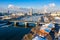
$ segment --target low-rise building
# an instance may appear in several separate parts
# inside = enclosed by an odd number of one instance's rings
[[[60,16],[60,12],[54,12],[50,14],[52,15],[50,16]]]

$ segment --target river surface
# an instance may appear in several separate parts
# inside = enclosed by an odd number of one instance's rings
[[[20,18],[17,19],[19,20],[30,21],[38,21],[39,18],[42,18],[40,17],[44,15],[31,15],[33,16],[28,16]]]

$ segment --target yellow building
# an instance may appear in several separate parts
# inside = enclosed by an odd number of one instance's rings
[[[60,16],[60,12],[53,12],[55,13],[51,13],[51,16]]]

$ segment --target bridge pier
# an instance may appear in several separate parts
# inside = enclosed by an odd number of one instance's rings
[[[25,28],[27,28],[27,22],[25,22]]]
[[[14,21],[14,26],[16,26],[16,21]]]

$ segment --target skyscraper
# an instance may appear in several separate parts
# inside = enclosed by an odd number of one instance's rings
[[[30,8],[28,14],[29,15],[31,16],[33,12],[33,10],[34,9]]]

